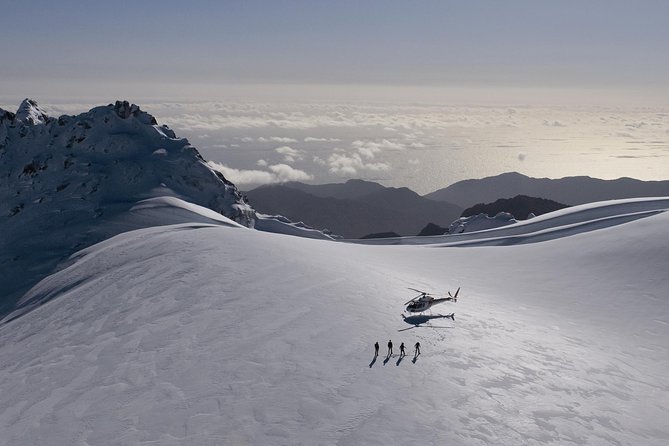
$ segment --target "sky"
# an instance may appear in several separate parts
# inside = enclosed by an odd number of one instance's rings
[[[642,92],[649,99],[668,98],[669,62],[667,54],[669,3],[658,0],[624,1],[618,0],[545,2],[512,0],[508,1],[349,1],[325,2],[303,1],[136,1],[92,2],[68,0],[57,2],[37,0],[3,4],[0,24],[5,36],[1,41],[0,87],[4,96],[41,93],[51,98],[138,94],[178,97],[225,95],[239,86],[262,85],[268,91],[281,86],[398,86],[456,90],[470,88],[516,89],[580,90],[585,89],[624,93]],[[311,88],[304,95],[314,94],[319,88]]]
[[[139,1],[91,2],[69,0],[53,2],[37,0],[2,4],[0,26],[6,38],[0,39],[0,106],[13,111],[24,97],[33,97],[52,114],[84,112],[93,106],[123,99],[136,103],[187,138],[234,181],[245,187],[294,179],[318,183],[361,177],[426,193],[456,181],[515,170],[529,175],[553,177],[588,175],[603,178],[669,179],[669,26],[669,2],[648,0],[628,1],[405,1]]]

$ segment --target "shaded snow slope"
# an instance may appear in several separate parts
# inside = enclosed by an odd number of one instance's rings
[[[67,268],[46,278],[24,297],[28,301],[52,294],[57,298],[0,328],[0,444],[342,444],[425,444],[496,445],[502,444],[663,445],[669,441],[669,377],[669,278],[665,272],[669,259],[669,214],[665,212],[619,225],[544,242],[517,246],[430,249],[424,246],[368,246],[297,238],[199,222],[130,231],[79,252]],[[431,327],[411,327],[399,317],[412,287],[438,292],[452,291],[462,285],[459,303],[435,306],[435,312],[456,311],[455,321],[436,320]],[[388,338],[398,345],[421,342],[423,352],[414,363],[412,357],[383,359]],[[381,356],[373,361],[373,342],[382,344]],[[621,213],[641,212],[633,206],[618,206]]]
[[[12,308],[15,300],[40,278],[53,271],[57,264],[78,250],[104,239],[119,232],[101,232],[101,227],[117,230],[120,226],[107,226],[110,221],[117,221],[139,201],[152,197],[171,196],[208,208],[247,226],[252,226],[255,216],[233,184],[211,169],[186,139],[177,137],[168,127],[157,124],[153,116],[126,102],[97,107],[76,116],[49,117],[33,100],[25,99],[15,114],[0,109],[0,264],[0,315]],[[133,227],[126,221],[125,230],[164,224],[158,218]]]

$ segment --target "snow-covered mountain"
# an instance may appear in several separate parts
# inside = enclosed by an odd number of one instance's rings
[[[669,276],[665,273],[669,264],[669,199],[619,201],[566,209],[491,231],[463,234],[471,244],[493,240],[500,246],[449,248],[447,236],[436,237],[426,246],[373,246],[301,238],[250,230],[220,215],[216,223],[203,207],[191,207],[194,222],[128,231],[77,253],[66,268],[45,278],[24,296],[22,303],[38,308],[0,326],[0,445],[125,444],[203,445],[208,444],[401,444],[498,445],[502,444],[665,445],[669,439],[669,377]],[[435,306],[434,313],[456,311],[455,321],[437,319],[416,327],[400,318],[404,301],[413,296],[407,287],[443,292],[462,286],[458,303]],[[171,221],[175,206],[150,206],[155,215]],[[388,338],[395,343],[395,355],[385,359]],[[396,355],[402,341],[410,354],[403,359]],[[420,341],[423,354],[413,359],[413,344]],[[380,357],[373,356],[373,342],[382,344]]]
[[[135,105],[119,101],[114,104],[98,107],[76,116],[49,117],[33,100],[25,99],[16,114],[0,109],[0,230],[3,234],[0,243],[0,315],[41,275],[51,272],[56,264],[82,248],[126,230],[176,222],[150,218],[145,211],[140,219],[131,211],[139,201],[161,197],[174,197],[210,209],[246,226],[253,226],[256,217],[254,212],[244,201],[234,185],[217,172],[212,170],[186,139],[178,138],[169,127],[158,125],[153,117]],[[176,202],[164,200],[163,205]]]
[[[50,118],[33,100],[25,99],[15,115],[0,109],[0,165],[2,169],[2,200],[0,204],[0,216],[12,216],[30,214],[45,214],[44,210],[55,203],[61,207],[94,217],[117,211],[112,204],[122,205],[169,192],[174,196],[186,197],[192,202],[210,208],[247,226],[252,226],[255,214],[243,201],[237,189],[219,173],[211,169],[186,139],[177,137],[167,126],[158,126],[154,117],[140,110],[138,106],[119,101],[112,105],[97,107],[81,115]],[[83,203],[74,207],[69,203],[73,198]]]

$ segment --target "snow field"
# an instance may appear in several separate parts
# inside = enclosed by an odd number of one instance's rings
[[[616,226],[548,241],[509,247],[367,246],[283,236],[236,227],[194,223],[149,228],[125,233],[81,251],[68,267],[46,278],[24,297],[45,304],[0,327],[0,444],[342,444],[500,444],[665,445],[669,440],[665,421],[669,416],[669,300],[667,212]],[[456,312],[456,320],[432,320],[433,327],[412,328],[401,320],[402,304],[414,295],[406,286],[437,292],[453,291],[462,285],[459,303],[435,306],[434,313]],[[403,340],[410,355],[384,362],[387,339],[392,339],[397,353]],[[413,343],[419,339],[423,353],[412,363]],[[379,359],[372,363],[374,341],[381,344]]]

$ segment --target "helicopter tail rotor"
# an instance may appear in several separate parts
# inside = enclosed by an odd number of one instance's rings
[[[449,290],[448,294],[449,296],[454,302],[457,302],[458,295],[460,290],[460,286],[456,291],[455,295],[452,295]]]

